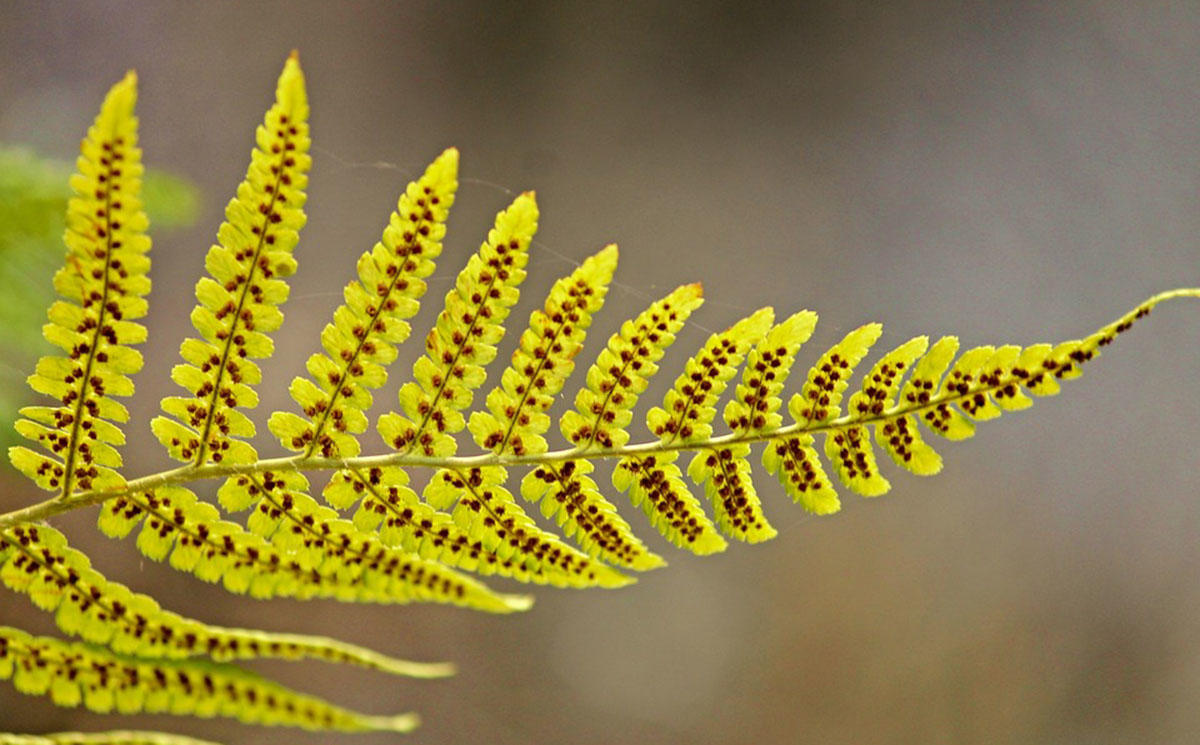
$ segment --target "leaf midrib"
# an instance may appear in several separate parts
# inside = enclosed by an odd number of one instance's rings
[[[108,300],[110,288],[110,271],[113,258],[112,195],[114,162],[113,155],[114,150],[109,150],[104,205],[105,247],[105,259],[102,294],[96,330],[92,337],[78,392],[78,401],[76,402],[66,458],[64,464],[63,487],[59,498],[65,498],[69,496],[75,473],[75,462],[78,454],[81,420],[88,398],[86,394],[91,384],[92,372],[108,313]],[[115,131],[111,141],[115,141]]]

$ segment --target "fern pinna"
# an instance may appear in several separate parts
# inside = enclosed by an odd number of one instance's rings
[[[912,338],[880,356],[855,384],[856,373],[881,337],[881,325],[865,324],[822,353],[785,401],[791,371],[818,318],[808,310],[779,319],[766,307],[710,337],[684,365],[662,402],[645,413],[648,440],[631,445],[635,407],[682,328],[704,300],[698,283],[679,286],[624,323],[599,349],[557,423],[566,447],[551,449],[552,409],[567,386],[617,268],[618,247],[608,245],[557,282],[529,318],[510,361],[477,404],[525,277],[540,213],[533,193],[520,194],[504,211],[450,289],[395,407],[374,422],[386,452],[363,456],[359,436],[371,428],[372,391],[383,386],[443,252],[446,222],[458,188],[458,151],[448,148],[402,193],[375,247],[365,252],[303,375],[288,387],[298,410],[271,413],[267,428],[292,455],[262,459],[251,444],[261,360],[271,355],[295,261],[309,169],[308,102],[297,56],[286,62],[273,104],[257,132],[251,163],[206,258],[191,318],[199,337],[184,340],[172,377],[185,394],[167,398],[151,429],[179,467],[127,480],[119,472],[127,411],[114,397],[132,394],[150,286],[133,73],[112,88],[82,146],[68,214],[66,262],[53,281],[62,299],[51,306],[44,336],[64,352],[42,360],[28,382],[57,403],[25,408],[16,429],[33,443],[10,450],[11,463],[54,498],[0,516],[0,583],[50,613],[70,642],[0,627],[0,674],[26,693],[101,712],[168,712],[339,731],[408,730],[416,716],[368,716],[283,687],[233,664],[253,658],[318,659],[422,678],[449,675],[449,665],[405,661],[332,639],[217,627],[167,611],[151,597],[104,577],[44,519],[84,505],[100,504],[99,528],[114,538],[133,534],[143,555],[252,597],[330,598],[369,603],[440,602],[503,613],[527,609],[531,599],[490,589],[478,575],[567,587],[617,587],[664,563],[637,535],[593,475],[598,459],[613,460],[612,483],[668,542],[699,555],[720,552],[733,540],[756,543],[776,536],[753,480],[753,450],[793,500],[810,513],[831,514],[841,506],[830,472],[850,492],[874,498],[890,490],[875,453],[880,446],[897,466],[922,476],[937,473],[943,461],[924,437],[970,438],[976,424],[1053,393],[1118,336],[1166,299],[1200,296],[1200,288],[1162,292],[1088,337],[1055,345],[960,348],[956,338]],[[0,743],[196,743],[161,732],[0,735]],[[195,494],[188,483],[221,479],[215,502]],[[316,497],[305,473],[327,474]],[[717,408],[732,385],[719,434]],[[468,439],[478,450],[459,454]]]

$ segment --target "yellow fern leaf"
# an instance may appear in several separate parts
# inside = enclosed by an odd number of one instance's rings
[[[452,435],[467,425],[461,411],[470,405],[474,392],[486,379],[484,367],[496,357],[495,346],[505,333],[501,324],[519,297],[518,285],[524,280],[530,242],[537,228],[538,210],[533,193],[520,195],[509,208],[499,214],[485,242],[458,276],[455,287],[446,294],[445,308],[426,340],[426,353],[414,366],[414,382],[405,383],[398,394],[403,415],[394,412],[380,418],[378,429],[385,442],[396,450],[434,456],[452,455],[457,448]]]
[[[73,707],[82,705],[95,712],[148,713],[158,712],[205,717],[226,716],[248,723],[294,726],[309,729],[350,731],[409,731],[417,724],[416,716],[373,717],[344,709],[319,699],[295,692],[231,665],[188,660],[167,660],[124,657],[91,645],[33,636],[17,629],[0,626],[0,679],[12,679],[17,690],[28,695],[48,695],[58,706]]]
[[[448,148],[402,193],[379,242],[358,260],[358,279],[345,287],[345,303],[334,312],[334,319],[320,335],[326,354],[316,354],[307,362],[311,380],[297,377],[289,388],[294,400],[302,406],[306,418],[280,412],[273,413],[268,426],[285,447],[309,456],[350,457],[361,451],[356,436],[367,428],[366,411],[373,401],[368,389],[380,387],[387,379],[385,366],[397,357],[396,346],[407,339],[411,329],[406,319],[415,315],[426,289],[424,279],[433,273],[446,228],[445,223],[457,189],[458,151]]]
[[[218,231],[218,243],[209,250],[205,264],[210,275],[196,283],[198,303],[191,320],[203,339],[187,339],[180,349],[186,364],[175,366],[171,378],[190,395],[163,399],[164,414],[152,420],[152,430],[174,459],[201,465],[208,463],[250,463],[258,459],[254,448],[243,439],[254,436],[255,426],[238,408],[254,408],[258,397],[251,386],[260,382],[263,374],[254,360],[271,356],[274,346],[268,333],[279,328],[284,317],[277,307],[287,299],[288,286],[281,278],[293,274],[297,265],[292,253],[306,217],[302,211],[310,166],[307,97],[298,58],[294,53],[287,61],[277,84],[276,100],[256,134],[256,144],[246,176],[225,211],[226,219]]]
[[[88,642],[105,645],[117,653],[138,657],[181,659],[204,654],[218,661],[272,657],[291,659],[311,658],[357,665],[399,675],[418,677],[443,677],[452,671],[447,665],[417,663],[391,658],[363,648],[326,638],[212,626],[166,611],[152,598],[109,580],[93,568],[87,556],[68,546],[64,535],[48,526],[26,525],[0,530],[0,582],[15,591],[27,594],[38,607],[53,613],[59,628]]]
[[[122,463],[117,447],[124,444],[124,436],[117,424],[128,420],[128,411],[112,397],[133,394],[130,376],[142,367],[142,355],[128,345],[145,341],[146,329],[133,320],[145,316],[148,306],[143,297],[150,292],[147,226],[141,196],[142,165],[134,110],[137,96],[136,75],[131,72],[111,89],[81,146],[67,211],[66,264],[55,274],[54,287],[63,299],[52,305],[44,332],[46,339],[62,349],[67,356],[43,357],[28,382],[35,391],[56,398],[60,405],[25,407],[16,427],[21,434],[43,447],[44,454],[19,445],[10,450],[11,463],[43,488],[68,496],[72,491],[121,487],[125,482],[116,470]]]
[[[521,509],[510,492],[504,486],[508,479],[506,469],[498,468],[471,468],[463,474],[448,470],[440,471],[430,482],[424,494],[431,505],[446,508],[453,506],[454,521],[474,539],[480,541],[484,550],[495,554],[498,560],[511,562],[529,574],[532,579],[560,586],[581,587],[597,586],[616,587],[628,584],[631,580],[587,554],[571,547],[552,533],[543,529]]]
[[[573,272],[555,283],[543,307],[532,314],[529,327],[521,336],[520,345],[514,353],[511,366],[502,375],[501,384],[488,395],[486,402],[490,413],[476,412],[471,416],[470,429],[477,444],[498,453],[533,454],[544,452],[549,448],[542,435],[550,426],[548,411],[574,368],[574,358],[582,348],[593,315],[602,308],[617,262],[618,253],[616,245],[609,245],[599,253],[587,259]]]
[[[376,533],[385,546],[401,548],[425,559],[484,575],[496,575],[543,584],[554,581],[546,567],[528,564],[517,557],[499,557],[492,543],[485,547],[482,538],[474,536],[456,522],[454,516],[422,501],[408,485],[409,479],[406,471],[397,467],[366,469],[344,469],[336,473],[324,490],[325,499],[335,507],[344,508],[359,504],[352,521],[359,530]]]
[[[890,488],[890,483],[879,473],[870,438],[871,429],[866,426],[850,426],[826,435],[825,446],[826,455],[835,466],[842,483],[852,490],[864,496],[876,496],[886,493]],[[925,353],[929,343],[927,337],[917,337],[890,352],[880,359],[864,377],[861,390],[852,395],[848,403],[850,419],[877,417],[890,407],[903,378],[910,371],[915,360]]]
[[[478,582],[440,564],[383,545],[374,534],[363,532],[332,509],[319,505],[308,493],[308,481],[301,473],[268,473],[235,477],[224,487],[220,496],[227,510],[243,509],[244,504],[229,504],[230,495],[250,494],[257,501],[246,525],[250,532],[262,537],[302,567],[325,577],[337,577],[339,582],[380,588],[396,602],[440,602],[504,613],[527,609],[531,603],[528,597],[497,594]]]

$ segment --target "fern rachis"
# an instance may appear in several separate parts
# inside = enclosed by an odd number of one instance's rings
[[[130,395],[142,356],[130,346],[144,340],[149,242],[141,206],[134,75],[115,85],[83,145],[68,216],[67,255],[44,334],[68,356],[43,358],[29,383],[60,405],[25,409],[17,430],[41,448],[13,447],[12,464],[55,497],[0,516],[0,582],[53,614],[61,630],[82,640],[68,643],[0,627],[0,677],[12,677],[20,690],[99,711],[165,711],[345,731],[410,729],[415,718],[366,716],[287,689],[240,669],[231,660],[260,657],[317,658],[424,678],[447,674],[445,665],[407,662],[329,639],[215,627],[165,611],[152,598],[105,578],[44,519],[69,510],[99,503],[101,531],[117,539],[135,531],[143,555],[251,597],[329,598],[372,603],[443,602],[503,613],[525,610],[530,599],[491,590],[471,574],[568,587],[618,587],[665,562],[645,545],[591,475],[598,460],[615,460],[612,482],[669,542],[700,555],[727,550],[727,537],[754,544],[775,536],[753,481],[754,450],[788,495],[810,512],[827,515],[841,506],[826,463],[847,490],[873,498],[890,490],[873,449],[882,446],[897,466],[922,476],[939,472],[942,461],[919,430],[956,440],[974,435],[975,425],[1049,394],[1162,301],[1200,295],[1200,288],[1162,292],[1086,338],[1054,345],[960,348],[956,338],[910,338],[858,373],[883,331],[878,324],[863,325],[821,354],[786,402],[787,380],[818,319],[806,310],[778,322],[768,307],[709,337],[645,420],[650,439],[630,444],[634,408],[684,323],[703,301],[699,285],[682,285],[627,322],[602,347],[558,422],[566,447],[550,448],[551,410],[570,381],[594,314],[600,312],[617,266],[617,248],[609,245],[557,282],[521,334],[517,350],[479,406],[474,405],[520,293],[540,213],[533,192],[516,197],[457,278],[393,411],[376,418],[375,428],[389,452],[362,456],[359,435],[371,428],[372,391],[382,387],[442,253],[447,217],[457,191],[458,152],[446,149],[401,195],[376,246],[363,254],[316,352],[288,389],[302,413],[273,412],[266,424],[290,455],[263,459],[249,443],[262,373],[256,361],[271,356],[296,259],[310,159],[303,73],[295,55],[286,64],[245,175],[205,262],[192,321],[200,337],[186,340],[172,377],[189,395],[168,398],[151,428],[179,467],[128,480],[119,471],[127,410],[112,397]],[[94,742],[187,742],[152,733],[109,733]],[[215,505],[187,486],[221,479]],[[714,430],[719,404],[742,371],[723,413],[724,434]],[[322,473],[321,504],[304,473]],[[520,500],[537,505],[551,528],[526,511]],[[686,484],[701,485],[713,516]],[[412,470],[423,471],[421,493],[410,487]]]

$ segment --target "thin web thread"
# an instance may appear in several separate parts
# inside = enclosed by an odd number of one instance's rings
[[[410,180],[418,178],[423,172],[423,167],[406,166],[382,160],[367,162],[346,159],[327,149],[313,146],[312,150],[333,161],[343,170],[360,169],[393,171]],[[656,283],[640,287],[613,279],[610,284],[628,294],[643,300],[648,304],[660,298],[654,292],[660,288]],[[475,177],[459,176],[459,184],[478,186],[515,199],[520,192],[498,183]],[[582,261],[561,251],[539,239],[535,238],[531,243],[534,247],[556,259],[575,267],[581,266]],[[708,306],[721,306],[741,312],[751,312],[758,309],[751,306],[706,298],[704,303]],[[695,320],[689,319],[684,324],[708,334],[717,332]],[[453,276],[436,274],[427,279],[445,279]]]

